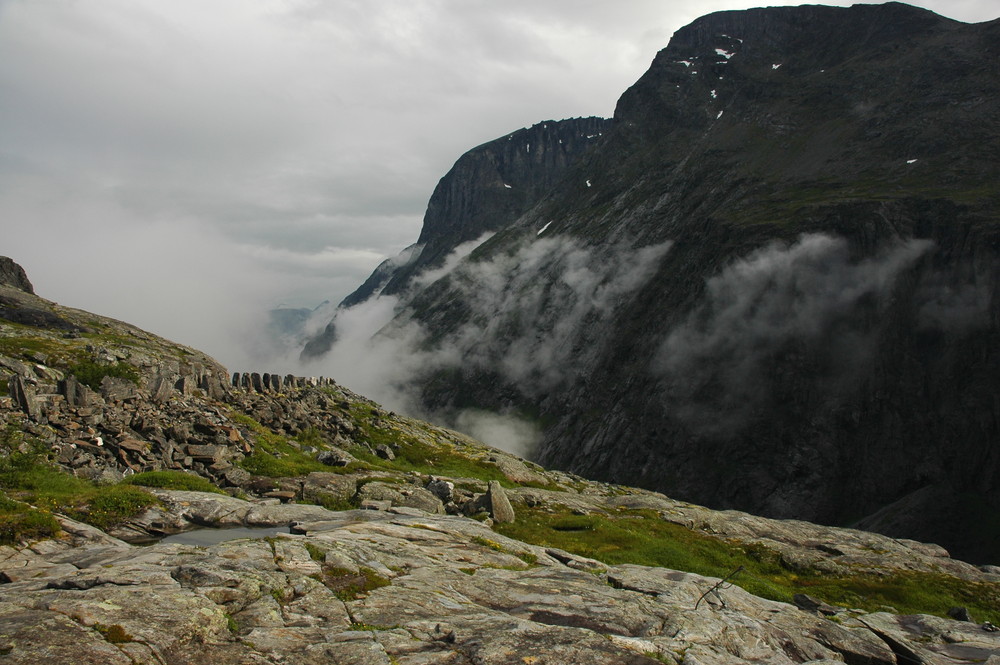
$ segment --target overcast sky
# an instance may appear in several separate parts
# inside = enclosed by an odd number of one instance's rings
[[[252,369],[244,341],[267,309],[281,304],[313,307],[325,299],[337,301],[356,287],[381,260],[415,241],[432,187],[466,149],[540,120],[612,114],[617,97],[642,74],[675,30],[707,12],[759,5],[744,1],[600,0],[0,0],[0,251],[24,265],[40,296],[128,321],[206,351],[234,369]],[[922,0],[916,4],[968,23],[1000,16],[995,0]]]

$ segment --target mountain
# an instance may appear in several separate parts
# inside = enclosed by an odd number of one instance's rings
[[[679,663],[841,662],[892,665],[993,662],[1000,657],[1000,568],[953,560],[942,547],[853,530],[711,510],[649,491],[592,481],[539,466],[449,430],[398,415],[326,379],[240,372],[231,377],[206,355],[113,319],[59,305],[34,294],[17,266],[17,285],[0,284],[0,376],[11,391],[0,403],[0,658],[4,664],[70,663],[224,665],[299,663],[504,665],[545,662],[596,665]]]
[[[621,96],[611,125],[520,215],[489,202],[499,231],[474,248],[462,244],[477,234],[427,222],[421,237],[457,252],[444,269],[393,286],[397,315],[375,338],[407,361],[395,387],[409,390],[415,410],[453,421],[469,410],[486,410],[525,420],[542,432],[533,459],[592,478],[637,485],[707,505],[830,524],[857,524],[895,536],[933,540],[972,560],[998,560],[1000,551],[1000,299],[1000,20],[970,26],[901,3],[878,5],[780,7],[710,14],[677,31],[643,76]],[[468,200],[482,195],[475,181],[454,183]],[[378,300],[372,287],[347,302]]]
[[[460,246],[507,227],[537,203],[559,180],[564,171],[601,137],[610,124],[608,119],[590,117],[538,123],[477,147],[465,153],[439,182],[430,198],[419,239],[398,256],[383,262],[363,284],[342,301],[341,307],[350,307],[378,295],[395,295],[407,290],[415,276],[426,271],[441,268],[448,256]],[[321,333],[307,342],[302,353],[304,359],[319,357],[328,351],[336,337],[336,324],[332,322]]]

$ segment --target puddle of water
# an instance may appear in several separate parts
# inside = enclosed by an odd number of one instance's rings
[[[157,542],[165,544],[178,544],[200,546],[208,546],[235,539],[246,538],[260,539],[277,535],[290,533],[289,526],[271,527],[249,528],[242,527],[230,528],[203,528],[167,536]]]

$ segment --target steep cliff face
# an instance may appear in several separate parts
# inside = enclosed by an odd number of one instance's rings
[[[968,26],[897,2],[878,6],[773,8],[711,14],[678,31],[644,76],[621,97],[611,129],[563,175],[558,185],[444,276],[408,293],[392,331],[419,331],[420,370],[408,378],[425,408],[449,415],[471,407],[520,414],[544,430],[535,456],[544,463],[598,478],[636,483],[709,505],[845,525],[870,515],[864,524],[897,535],[939,540],[964,557],[999,559],[1000,464],[996,444],[1000,439],[1000,186],[1000,21]]]
[[[431,196],[417,243],[403,251],[400,255],[383,262],[361,286],[342,301],[341,307],[350,307],[381,294],[390,295],[405,292],[414,276],[429,269],[438,268],[457,247],[508,226],[532,207],[559,182],[564,173],[610,127],[611,119],[590,117],[538,123],[472,149],[463,155],[440,181]],[[321,333],[307,343],[302,354],[306,358],[315,357],[327,352],[336,336],[336,324],[332,322]]]

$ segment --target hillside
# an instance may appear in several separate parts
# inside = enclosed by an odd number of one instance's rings
[[[117,321],[55,304],[31,293],[28,280],[0,288],[0,366],[12,396],[0,399],[0,658],[6,663],[380,663],[384,664],[623,663],[805,662],[823,658],[867,663],[976,662],[1000,655],[1000,640],[991,621],[1000,623],[1000,569],[958,562],[937,546],[861,532],[710,510],[651,492],[550,471],[451,431],[396,415],[326,379],[240,373],[223,382],[224,369],[205,355]],[[189,535],[193,540],[162,540],[168,534]]]
[[[488,410],[524,420],[542,432],[532,458],[545,465],[612,482],[626,482],[706,505],[836,525],[859,525],[891,535],[940,542],[962,557],[982,562],[1000,559],[1000,457],[1000,378],[1000,131],[1000,20],[970,26],[900,3],[837,8],[810,6],[714,13],[678,31],[644,74],[620,99],[611,125],[527,211],[474,249],[447,274],[416,280],[397,296],[396,317],[376,338],[414,369],[393,379],[412,397],[414,410],[455,422],[468,409]]]

